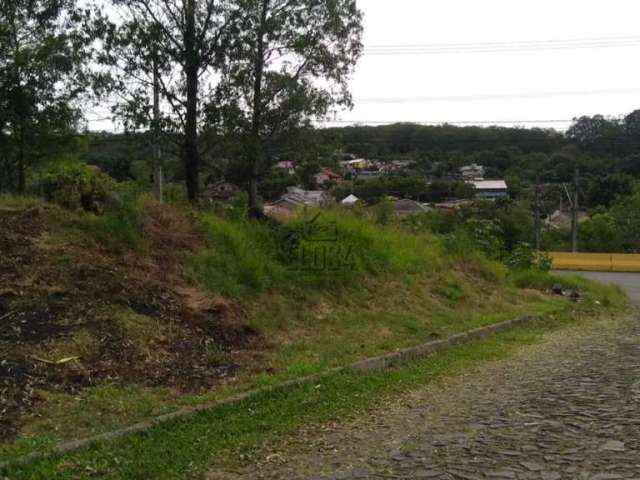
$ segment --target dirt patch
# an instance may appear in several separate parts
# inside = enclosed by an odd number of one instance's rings
[[[148,247],[144,253],[115,254],[90,241],[67,244],[51,239],[48,213],[43,208],[26,210],[0,210],[0,351],[4,352],[0,360],[0,442],[15,437],[19,430],[21,417],[32,411],[40,399],[37,392],[42,390],[69,393],[106,382],[120,384],[134,383],[151,386],[163,386],[193,392],[209,388],[234,375],[242,367],[243,352],[261,350],[263,345],[259,334],[243,322],[238,306],[186,287],[180,275],[182,256],[194,251],[201,242],[189,218],[175,209],[149,205],[145,211],[144,234]]]

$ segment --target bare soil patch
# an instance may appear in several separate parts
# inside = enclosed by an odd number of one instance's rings
[[[264,345],[257,332],[243,322],[237,306],[187,287],[180,275],[181,257],[199,247],[200,240],[189,219],[173,209],[150,205],[145,208],[144,232],[148,247],[144,253],[115,254],[88,240],[71,245],[52,239],[50,215],[42,208],[24,210],[0,209],[0,428],[0,441],[12,440],[19,432],[21,418],[33,411],[42,400],[42,391],[75,393],[84,388],[106,383],[169,387],[188,392],[199,392],[231,377],[241,368],[244,351],[260,351]]]

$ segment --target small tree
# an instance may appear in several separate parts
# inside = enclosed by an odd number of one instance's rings
[[[0,139],[3,144],[3,169],[8,178],[3,182],[22,193],[26,190],[26,168],[54,152],[52,148],[67,134],[72,133],[80,115],[74,103],[85,90],[87,83],[84,68],[90,58],[90,46],[93,39],[83,30],[84,21],[89,14],[77,7],[74,0],[1,0],[0,7]]]
[[[245,145],[242,155],[246,167],[250,208],[254,214],[259,215],[258,180],[271,162],[273,145],[295,130],[308,125],[311,118],[324,116],[334,106],[351,106],[351,98],[347,86],[349,75],[361,53],[362,15],[353,0],[231,0],[230,16],[232,28],[228,32],[229,51],[215,103],[210,108],[211,120],[219,125],[224,134],[232,136]]]
[[[202,122],[202,103],[210,101],[215,85],[216,66],[221,53],[220,40],[226,24],[224,2],[220,0],[186,0],[179,2],[168,0],[111,0],[115,12],[114,19],[104,18],[97,25],[97,31],[104,37],[105,47],[100,60],[109,69],[108,84],[116,99],[115,111],[130,128],[162,128],[169,139],[175,140],[183,165],[188,198],[193,202],[198,200],[201,151],[199,140]],[[162,109],[159,120],[154,119],[153,106],[154,84],[159,92]]]

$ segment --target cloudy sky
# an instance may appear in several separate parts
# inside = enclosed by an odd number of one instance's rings
[[[542,0],[531,1],[496,0],[359,0],[365,15],[365,43],[368,52],[359,63],[351,86],[357,104],[352,112],[342,112],[337,118],[346,122],[380,122],[399,121],[436,122],[502,122],[560,128],[566,128],[568,119],[582,115],[602,114],[616,116],[640,108],[640,3],[636,0]],[[563,120],[559,122],[539,122],[539,120]]]
[[[565,129],[573,117],[599,113],[610,116],[619,116],[640,107],[640,1],[636,0],[517,0],[358,0],[365,15],[365,53],[351,82],[356,105],[352,111],[340,112],[329,125],[360,123],[376,124],[403,121],[433,123],[492,124],[538,126]],[[94,119],[90,128],[113,129],[111,122]],[[105,117],[101,109],[95,116]]]

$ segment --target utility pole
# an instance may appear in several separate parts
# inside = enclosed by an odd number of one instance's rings
[[[534,241],[536,253],[540,251],[541,243],[541,235],[540,212],[540,186],[539,173],[536,173],[535,187],[534,198]]]
[[[155,198],[161,203],[163,202],[163,174],[161,162],[160,139],[160,106],[159,104],[160,90],[158,68],[157,63],[157,59],[154,58],[153,65],[154,72],[153,93],[153,168],[153,193]]]
[[[576,163],[574,174],[573,185],[573,198],[571,207],[572,207],[571,225],[572,235],[572,252],[574,253],[578,252],[578,222],[579,200],[579,192],[578,188],[579,184],[579,168]]]

